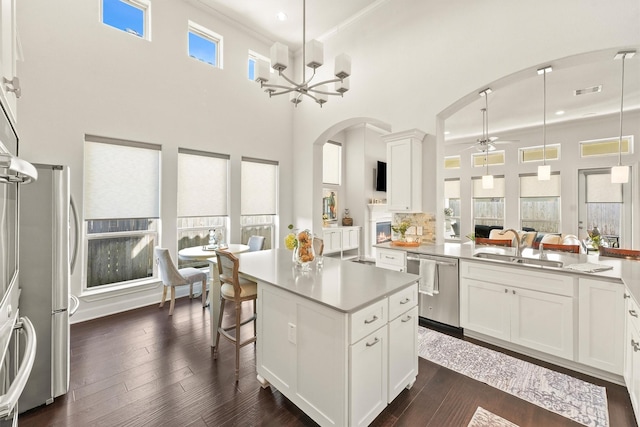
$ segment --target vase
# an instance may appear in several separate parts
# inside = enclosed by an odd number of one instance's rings
[[[296,234],[296,245],[293,252],[293,261],[296,266],[303,270],[309,270],[311,262],[315,259],[315,255],[313,245],[313,234],[308,230],[303,230]]]

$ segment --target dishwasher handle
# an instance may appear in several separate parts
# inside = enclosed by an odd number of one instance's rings
[[[457,264],[454,262],[436,261],[436,264],[440,266],[455,267],[457,267]],[[429,258],[424,258],[412,257],[408,256],[407,259],[407,261],[419,261],[422,259],[431,259]]]

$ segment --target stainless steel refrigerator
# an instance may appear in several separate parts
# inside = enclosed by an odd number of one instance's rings
[[[67,393],[69,385],[69,325],[70,307],[77,299],[70,296],[70,276],[74,254],[70,252],[71,218],[71,212],[75,212],[71,204],[69,167],[65,166],[34,164],[38,172],[38,181],[22,190],[20,196],[20,220],[19,227],[20,237],[19,254],[20,282],[20,311],[31,319],[38,338],[38,346],[31,376],[19,401],[20,412],[45,404],[53,403],[54,398]],[[77,227],[73,232],[77,237]],[[74,243],[74,252],[77,247]]]

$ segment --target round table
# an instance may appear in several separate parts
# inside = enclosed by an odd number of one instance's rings
[[[195,246],[181,249],[178,253],[179,258],[183,260],[190,260],[205,261],[211,258],[216,258],[215,250],[204,249],[204,246]],[[229,244],[228,247],[224,248],[225,251],[235,254],[249,251],[249,246],[242,244]]]

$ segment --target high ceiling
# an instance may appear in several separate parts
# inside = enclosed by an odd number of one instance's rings
[[[549,124],[592,116],[616,113],[620,111],[621,61],[613,59],[618,49],[610,49],[551,61],[545,64],[541,64],[487,84],[493,91],[489,96],[489,133],[508,140],[508,130],[541,125],[543,118],[543,77],[536,74],[536,69],[550,64],[554,71],[547,75],[547,87],[546,120]],[[302,0],[185,0],[217,15],[222,15],[268,41],[279,41],[288,45],[291,51],[300,50],[302,42]],[[333,32],[356,21],[383,4],[393,0],[307,0],[306,5],[306,39],[330,37]],[[485,100],[473,92],[447,109],[445,127],[448,132],[445,139],[454,143],[475,141],[482,134],[482,111]],[[640,109],[640,51],[640,46],[630,46],[639,53],[625,62],[625,111]],[[602,92],[574,96],[574,90],[590,88],[602,84]],[[282,23],[275,16],[280,12],[287,13],[288,19]],[[556,111],[564,111],[564,115],[556,115]]]

